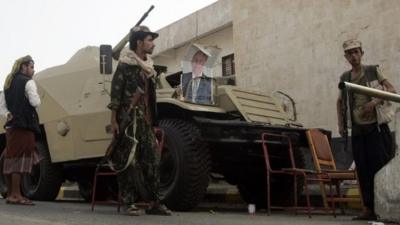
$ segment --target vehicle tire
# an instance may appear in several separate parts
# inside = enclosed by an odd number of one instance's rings
[[[197,206],[203,198],[208,186],[210,169],[210,158],[208,149],[206,143],[202,141],[200,131],[194,124],[178,119],[164,119],[159,122],[159,125],[165,133],[165,142],[161,157],[160,168],[160,190],[163,203],[173,210],[184,211],[190,210]]]
[[[245,202],[255,204],[257,208],[267,208],[267,188],[265,166],[261,167],[258,167],[257,172],[248,177],[249,179],[242,180],[237,186],[237,187],[242,198]],[[271,204],[281,206],[289,206],[293,204],[294,195],[293,186],[293,176],[288,175],[284,176],[280,175],[273,176],[271,178]],[[303,153],[299,150],[295,150],[295,160],[296,166],[300,168],[304,168],[304,157]],[[297,176],[297,183],[298,186],[297,191],[297,195],[300,196],[303,186],[304,181],[301,176]],[[273,162],[279,164],[276,166],[284,168],[288,166],[287,162],[277,162]]]
[[[61,185],[63,180],[61,169],[56,165],[52,163],[48,149],[46,143],[41,142],[37,142],[36,146],[40,157],[41,157],[41,161],[36,165],[32,168],[32,174],[23,175],[21,183],[21,189],[24,195],[29,198],[34,200],[38,200],[49,201],[54,200],[57,196]]]

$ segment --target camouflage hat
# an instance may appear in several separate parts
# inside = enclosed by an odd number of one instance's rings
[[[349,40],[348,40],[343,43],[343,47],[344,51],[346,51],[350,49],[359,48],[363,47],[362,46],[362,44],[359,40],[355,39],[351,39]]]
[[[130,32],[132,37],[144,35],[151,35],[153,39],[155,39],[160,35],[157,33],[151,32],[149,28],[146,26],[144,26],[140,25],[142,26],[137,26],[132,28]]]

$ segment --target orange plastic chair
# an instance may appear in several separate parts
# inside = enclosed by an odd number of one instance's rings
[[[326,196],[326,192],[325,189],[326,183],[320,183],[323,201],[324,205],[327,206],[329,200],[335,214],[335,207],[336,203],[340,203],[342,212],[344,215],[344,207],[342,203],[349,202],[362,202],[361,191],[358,182],[357,174],[355,170],[338,170],[335,163],[335,160],[332,153],[330,144],[327,136],[318,129],[311,129],[306,132],[309,145],[314,162],[315,170],[319,172],[324,172],[328,176],[331,181],[331,185],[335,185],[336,193],[334,197],[328,199]],[[359,197],[355,196],[346,196],[341,193],[340,186],[341,183],[348,180],[356,181],[356,185],[359,191],[360,195]]]

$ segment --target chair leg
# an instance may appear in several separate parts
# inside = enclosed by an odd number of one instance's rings
[[[122,201],[121,194],[118,190],[118,205],[117,210],[119,214],[120,212],[121,205]]]
[[[324,187],[325,189],[326,190],[326,187],[328,184],[329,188],[329,202],[328,200],[328,196],[325,198],[327,198],[326,203],[327,201],[327,205],[324,207],[323,208],[324,212],[325,210],[327,214],[331,212],[331,206],[330,202],[332,202],[333,201],[332,190],[330,183],[326,184],[328,183],[324,183]],[[325,193],[327,192],[325,191]]]
[[[306,178],[304,175],[304,187],[306,195],[307,205],[307,209],[308,217],[311,218],[311,210],[310,195],[308,188],[308,183]]]
[[[268,170],[267,173],[267,209],[268,207],[267,211],[267,215],[269,216],[271,212],[271,203],[270,188],[270,174]]]
[[[321,192],[322,200],[323,207],[328,208],[329,206],[327,200],[327,196],[325,186],[324,181],[320,181],[319,184],[320,182],[320,188]],[[319,177],[320,179],[322,178],[320,177]]]
[[[340,189],[340,182],[338,181],[336,181],[335,184],[337,192],[338,197],[341,198],[343,197]],[[343,215],[345,214],[344,203],[342,202],[338,203],[340,204],[341,214]]]
[[[334,200],[333,193],[332,182],[329,182],[330,194],[331,204],[331,208],[334,218],[336,218],[335,202]]]
[[[95,173],[93,184],[92,195],[92,197],[91,210],[94,211],[95,201],[97,185],[97,174]]]
[[[294,207],[295,215],[297,215],[298,202],[297,189],[297,174],[295,173],[293,173],[294,189]]]

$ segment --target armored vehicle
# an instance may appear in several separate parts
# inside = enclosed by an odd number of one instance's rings
[[[191,102],[183,101],[177,96],[175,87],[180,83],[179,74],[166,75],[167,67],[157,66],[157,108],[158,125],[165,133],[165,142],[161,162],[161,185],[164,202],[171,208],[177,210],[189,210],[195,207],[202,199],[207,190],[210,176],[222,178],[228,182],[238,186],[244,200],[255,203],[261,207],[266,205],[265,172],[265,163],[260,142],[261,134],[265,132],[289,135],[292,139],[296,149],[306,145],[305,130],[301,125],[295,122],[295,106],[283,95],[267,95],[224,84],[215,88],[215,104],[202,105]],[[79,185],[81,195],[90,200],[93,176],[96,166],[103,156],[112,138],[105,128],[110,122],[111,113],[106,107],[110,99],[109,95],[112,75],[102,75],[99,70],[100,60],[98,47],[85,47],[77,52],[66,64],[43,70],[34,76],[43,103],[38,109],[42,134],[37,140],[37,148],[43,160],[34,169],[32,175],[23,175],[22,186],[23,192],[27,197],[38,200],[52,200],[56,198],[61,185],[65,180],[76,181]],[[286,166],[289,162],[282,160],[282,153],[288,144],[278,140],[270,143],[274,150],[270,157],[275,166]],[[291,181],[284,179],[272,180],[273,186],[280,189],[280,194],[274,194],[274,199],[284,200],[290,198],[292,187]],[[106,193],[117,193],[116,180],[110,180],[98,185]],[[5,131],[0,127],[0,150],[5,148]],[[296,151],[296,161],[300,167],[304,164],[301,151]],[[0,179],[1,192],[5,193],[4,179]],[[117,60],[112,60],[112,68],[116,68]],[[2,118],[1,125],[5,122]]]

